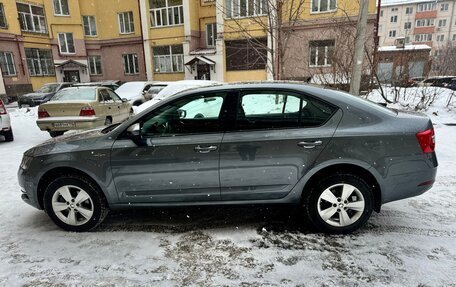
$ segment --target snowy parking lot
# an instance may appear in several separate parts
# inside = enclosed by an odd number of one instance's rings
[[[87,233],[68,233],[54,225],[44,212],[35,209],[22,202],[16,174],[24,151],[49,138],[48,133],[40,131],[35,124],[36,110],[9,108],[16,141],[6,143],[0,141],[0,286],[238,286],[380,286],[455,286],[456,252],[456,127],[436,122],[437,153],[439,164],[437,181],[430,191],[421,196],[384,205],[381,213],[374,213],[366,226],[356,233],[344,236],[332,236],[315,233],[300,222],[299,210],[280,207],[219,207],[158,209],[111,214],[97,230]]]

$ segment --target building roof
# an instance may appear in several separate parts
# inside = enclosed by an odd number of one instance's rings
[[[395,6],[402,5],[407,5],[420,3],[435,2],[437,1],[427,0],[382,0],[381,7]]]
[[[383,46],[378,48],[379,53],[380,52],[395,51],[401,51],[408,50],[406,51],[415,50],[429,50],[433,49],[429,46],[424,44],[419,44],[415,45],[406,45],[402,48],[398,48],[397,46]]]

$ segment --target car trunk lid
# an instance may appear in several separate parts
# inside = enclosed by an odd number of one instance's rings
[[[67,100],[69,101],[51,101],[41,105],[39,109],[41,111],[46,110],[50,117],[75,116],[79,116],[82,109],[84,108],[91,107],[94,102],[90,101],[81,101],[71,100],[73,101]]]

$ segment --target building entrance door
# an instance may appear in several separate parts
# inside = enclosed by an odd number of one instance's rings
[[[64,82],[75,82],[79,83],[80,81],[80,76],[79,71],[75,70],[71,70],[73,71],[64,71]]]
[[[200,80],[210,80],[210,66],[207,64],[199,65],[201,64],[197,65],[197,79]]]

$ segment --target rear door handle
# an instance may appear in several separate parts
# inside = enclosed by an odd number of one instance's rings
[[[209,153],[209,152],[217,150],[217,146],[212,146],[202,147],[199,145],[194,148],[194,149],[196,152],[203,153]]]
[[[314,141],[304,141],[298,142],[298,144],[297,145],[306,149],[308,149],[313,148],[317,146],[322,145],[323,142],[321,140],[318,140]]]

